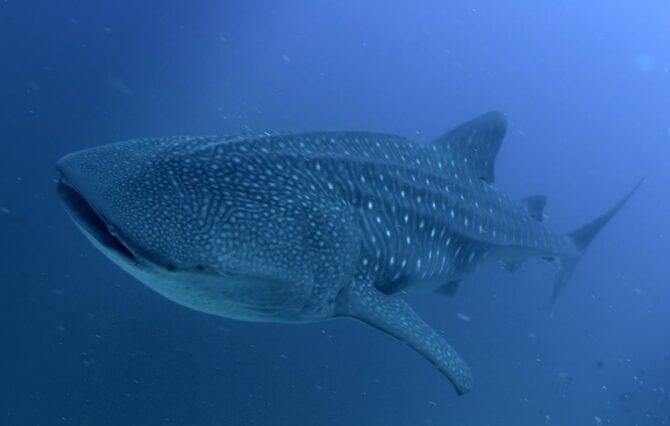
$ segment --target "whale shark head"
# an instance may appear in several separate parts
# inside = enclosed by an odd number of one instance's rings
[[[268,205],[273,198],[267,188],[261,189],[249,169],[248,159],[227,156],[220,138],[185,138],[128,141],[94,148],[67,155],[58,161],[58,192],[71,218],[92,244],[115,263],[150,287],[174,301],[198,310],[241,319],[260,319],[286,309],[298,309],[298,297],[287,283],[294,273],[278,255],[267,250],[267,240],[273,237],[273,229],[258,226],[270,222],[269,215],[275,213],[285,233],[290,234],[292,224],[290,212],[284,209],[280,212]]]
[[[195,234],[198,223],[198,212],[189,209],[189,202],[200,195],[189,190],[187,172],[191,159],[176,154],[184,151],[188,141],[176,141],[169,147],[164,144],[139,140],[99,147],[70,154],[59,160],[57,164],[59,175],[58,192],[72,218],[87,236],[92,237],[101,250],[113,260],[138,267],[155,266],[171,271],[191,269],[202,269],[208,261],[208,245],[212,243],[191,237]],[[189,240],[188,250],[177,241]]]

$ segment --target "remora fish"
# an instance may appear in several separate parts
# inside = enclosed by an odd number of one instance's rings
[[[637,187],[600,218],[567,235],[553,233],[542,224],[545,197],[538,195],[516,203],[493,185],[495,158],[507,127],[503,114],[493,112],[461,125],[429,144],[420,144],[399,136],[358,132],[344,132],[248,136],[184,137],[134,140],[89,149],[65,156],[56,164],[60,175],[58,189],[71,218],[93,245],[127,272],[165,297],[195,310],[240,320],[298,323],[341,317],[356,318],[405,342],[429,360],[449,379],[459,394],[472,389],[473,381],[469,368],[452,347],[395,294],[402,290],[455,293],[459,280],[485,261],[501,261],[512,271],[526,258],[539,256],[559,264],[552,300],[556,299],[591,240],[631,196]]]

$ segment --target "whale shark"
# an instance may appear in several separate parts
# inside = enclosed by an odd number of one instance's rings
[[[416,142],[402,136],[367,132],[264,133],[218,136],[138,139],[95,147],[66,155],[57,162],[57,190],[71,219],[96,248],[133,277],[170,300],[195,310],[238,320],[287,323],[301,323],[338,318],[355,318],[411,346],[445,375],[459,395],[473,388],[473,375],[464,360],[446,340],[418,316],[401,295],[413,291],[454,295],[461,280],[485,262],[499,262],[512,272],[527,258],[539,258],[554,262],[557,272],[551,299],[553,303],[563,291],[575,267],[593,238],[630,198],[641,182],[601,217],[567,234],[553,232],[543,224],[545,196],[532,196],[516,202],[495,186],[495,161],[507,128],[505,115],[494,111],[465,123],[430,142]]]

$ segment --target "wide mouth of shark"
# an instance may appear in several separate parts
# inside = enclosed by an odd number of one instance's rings
[[[72,218],[92,237],[104,247],[130,262],[137,263],[138,261],[133,253],[111,230],[107,222],[78,191],[61,178],[57,187],[57,191]]]

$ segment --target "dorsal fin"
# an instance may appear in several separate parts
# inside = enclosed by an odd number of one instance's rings
[[[446,148],[449,155],[463,160],[478,177],[489,183],[494,183],[494,170],[496,157],[507,128],[505,115],[495,110],[463,124],[436,139],[433,143]]]
[[[524,198],[520,202],[525,206],[529,213],[531,217],[543,223],[544,215],[544,211],[547,201],[547,197],[543,195],[535,195]]]

